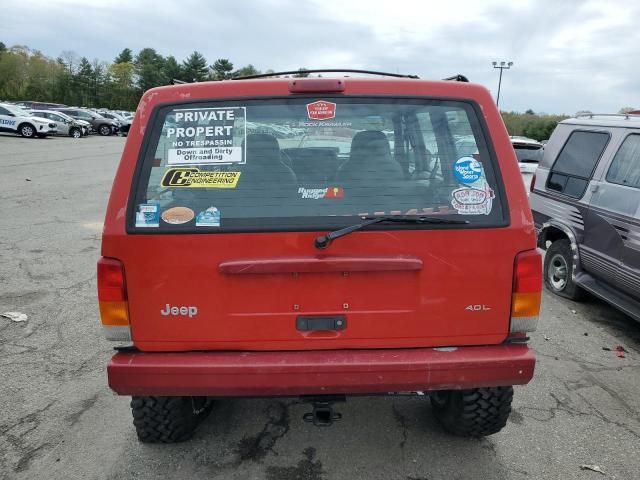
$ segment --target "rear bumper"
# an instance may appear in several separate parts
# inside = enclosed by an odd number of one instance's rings
[[[161,353],[121,352],[114,355],[107,368],[109,385],[119,395],[261,396],[285,396],[335,394],[368,394],[407,391],[420,391],[528,384],[533,375],[536,355],[525,345],[499,345],[497,346],[462,347],[449,351],[426,348],[413,349],[259,352],[207,352]]]

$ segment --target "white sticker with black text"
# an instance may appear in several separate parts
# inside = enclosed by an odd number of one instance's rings
[[[246,107],[226,107],[222,108],[211,108],[176,110],[173,114],[173,121],[168,121],[163,131],[170,142],[167,159],[167,163],[172,166],[199,165],[244,164],[246,159],[243,153],[242,143],[246,140]]]

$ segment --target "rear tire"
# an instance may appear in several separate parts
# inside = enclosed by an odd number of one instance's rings
[[[571,245],[568,239],[564,239],[553,242],[546,251],[544,262],[544,282],[546,287],[552,292],[560,296],[576,301],[582,300],[586,295],[585,291],[575,284],[572,273],[574,266],[574,260]]]
[[[437,419],[448,432],[458,436],[481,437],[497,433],[505,426],[510,413],[513,396],[513,386],[490,387],[462,390],[454,390],[433,392],[430,397],[433,411]]]
[[[131,402],[133,421],[139,441],[147,443],[172,443],[185,441],[191,438],[199,422],[205,418],[211,410],[212,402],[206,397],[170,397],[148,396],[133,396]]]

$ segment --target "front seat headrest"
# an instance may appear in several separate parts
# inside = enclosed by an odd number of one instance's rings
[[[391,157],[391,154],[389,142],[383,132],[379,131],[363,131],[357,133],[352,139],[350,159],[355,161],[364,160],[366,157],[384,160]]]

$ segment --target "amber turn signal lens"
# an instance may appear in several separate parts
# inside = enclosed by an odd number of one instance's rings
[[[105,326],[129,326],[128,303],[125,301],[101,301],[99,304],[101,319],[101,323]]]
[[[534,317],[539,315],[541,299],[541,292],[533,292],[529,293],[512,293],[512,308],[511,317]]]

